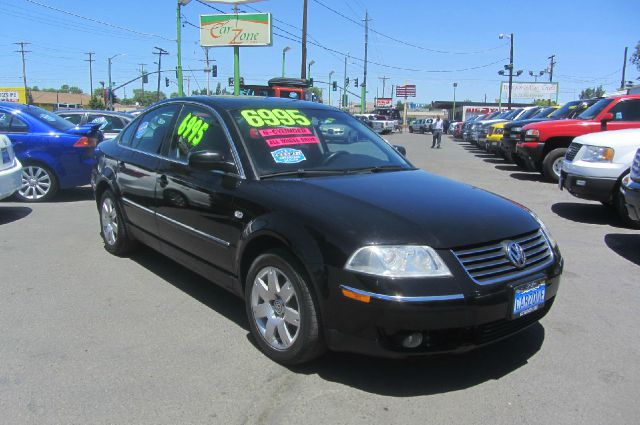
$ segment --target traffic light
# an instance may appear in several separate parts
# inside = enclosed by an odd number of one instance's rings
[[[310,78],[309,81],[309,85],[312,86],[314,85],[314,81],[313,78]]]
[[[349,85],[349,81],[350,83],[349,77],[346,77],[345,82],[345,87]]]
[[[145,84],[149,83],[148,82],[148,74],[144,73],[142,76],[142,82]]]
[[[358,78],[355,78],[354,81],[354,87],[358,87],[359,86],[358,82]]]
[[[165,86],[168,87],[169,87],[170,81],[168,77],[165,77]]]
[[[178,68],[176,66],[175,70],[176,80],[179,78],[178,72]]]
[[[337,81],[333,81],[332,84],[332,89],[333,91],[337,91]]]
[[[213,65],[211,69],[212,75],[212,77],[217,77],[217,65]]]
[[[228,86],[232,86],[234,85],[234,81],[233,77],[229,77],[228,80]]]

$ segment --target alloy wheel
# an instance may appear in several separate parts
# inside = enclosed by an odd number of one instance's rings
[[[300,330],[300,307],[298,301],[298,295],[294,286],[291,281],[282,270],[272,266],[262,268],[256,275],[251,292],[251,307],[252,315],[258,330],[263,339],[273,348],[277,350],[286,350],[295,342]]]
[[[106,243],[112,246],[116,243],[118,235],[118,225],[119,227],[117,211],[111,198],[105,197],[103,201],[101,209],[101,223],[103,236]]]
[[[552,167],[553,172],[557,178],[558,179],[560,178],[562,167],[562,161],[564,160],[564,156],[561,156],[554,161]]]
[[[29,165],[24,167],[22,171],[22,186],[18,189],[18,193],[24,198],[31,200],[38,200],[46,196],[50,191],[52,183],[52,178],[47,170],[41,167],[33,165]]]

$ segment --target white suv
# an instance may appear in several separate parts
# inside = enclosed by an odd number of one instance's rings
[[[7,136],[0,134],[0,199],[3,199],[12,195],[22,184],[22,166],[14,154],[11,142]]]
[[[574,196],[585,199],[599,201],[606,205],[615,206],[621,217],[627,224],[631,224],[622,198],[619,190],[622,179],[629,173],[636,152],[640,146],[640,129],[625,129],[627,130],[609,131],[588,134],[575,138],[569,147],[562,163],[562,169],[559,184],[561,190],[566,189]]]

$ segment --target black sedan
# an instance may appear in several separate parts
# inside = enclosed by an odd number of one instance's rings
[[[272,98],[191,97],[160,102],[140,115],[116,138],[99,144],[93,180],[105,250],[122,256],[142,242],[243,298],[252,334],[263,353],[281,364],[305,363],[321,354],[326,348],[394,357],[469,349],[510,335],[538,321],[550,309],[558,289],[563,263],[559,250],[542,223],[526,208],[503,198],[414,168],[401,153],[360,121],[332,107],[296,100]],[[323,127],[341,127],[341,135],[326,136]]]

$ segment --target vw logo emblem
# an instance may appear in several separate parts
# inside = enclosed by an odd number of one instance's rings
[[[518,268],[523,268],[526,263],[526,255],[522,247],[517,243],[512,241],[504,242],[504,247],[505,255],[509,260],[512,264]]]

